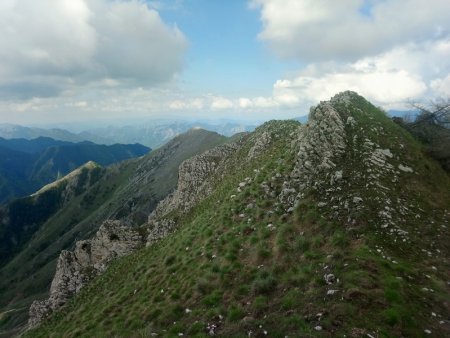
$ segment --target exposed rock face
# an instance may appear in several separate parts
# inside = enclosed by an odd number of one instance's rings
[[[235,141],[218,146],[203,153],[186,160],[180,165],[177,188],[173,193],[162,200],[148,218],[149,235],[147,239],[147,245],[151,245],[155,242],[167,236],[171,232],[176,229],[176,224],[174,220],[170,218],[170,213],[176,210],[183,213],[187,212],[200,201],[210,195],[213,191],[217,181],[233,169],[232,155],[241,150],[243,144],[247,141],[252,145],[247,155],[247,160],[253,160],[262,154],[268,147],[274,137],[279,137],[277,134],[273,135],[268,131],[264,131],[252,133],[248,139],[246,135],[240,135]]]
[[[302,128],[299,134],[297,159],[295,167],[291,175],[295,182],[299,182],[301,189],[310,187],[316,183],[311,179],[320,174],[336,167],[336,163],[333,162],[334,158],[338,157],[346,150],[344,124],[339,114],[329,102],[325,102],[318,106],[311,109],[310,118],[310,122]]]
[[[106,269],[108,263],[115,258],[124,256],[134,251],[143,244],[143,240],[140,234],[135,230],[125,226],[120,221],[106,221],[101,226],[93,239],[76,242],[75,251],[62,251],[58,260],[56,272],[50,288],[50,295],[49,299],[42,301],[35,301],[31,306],[29,312],[29,327],[31,328],[36,326],[53,311],[61,307],[75,294],[93,278]]]
[[[159,240],[165,237],[176,228],[175,221],[165,216],[176,210],[183,212],[187,212],[202,199],[208,196],[212,193],[214,186],[213,180],[216,173],[223,169],[230,155],[239,149],[241,143],[239,141],[229,143],[216,147],[201,154],[184,161],[179,168],[179,172],[177,189],[171,194],[161,201],[150,215],[148,220],[149,234],[147,240],[147,245],[150,245]]]
[[[270,133],[266,131],[265,131],[260,135],[258,135],[258,137],[255,141],[254,145],[250,149],[248,153],[248,159],[250,160],[255,158],[259,155],[266,150],[272,139]]]
[[[389,228],[389,234],[402,241],[407,240],[407,233],[400,227],[414,214],[401,199],[390,200],[391,190],[401,191],[399,180],[402,175],[410,175],[415,172],[400,161],[399,150],[402,144],[391,144],[398,149],[388,149],[380,144],[388,134],[370,113],[359,111],[354,103],[365,99],[352,92],[344,92],[333,97],[330,101],[322,102],[316,107],[311,108],[309,122],[300,128],[297,141],[293,144],[297,152],[295,167],[289,177],[285,177],[282,191],[279,195],[279,199],[286,211],[292,211],[308,192],[315,191],[318,197],[322,199],[318,204],[319,208],[331,214],[332,218],[338,219],[352,227],[362,219],[367,220],[381,229]],[[355,114],[359,114],[371,123],[363,126]],[[370,196],[370,199],[361,200],[361,195]]]
[[[337,170],[335,160],[340,154],[344,153],[346,148],[345,137],[345,125],[341,117],[330,102],[323,102],[316,107],[311,108],[308,123],[300,127],[298,138],[292,145],[297,151],[295,166],[290,176],[285,179],[282,190],[279,196],[280,202],[284,205],[286,210],[291,211],[296,204],[304,197],[304,192],[310,188],[316,187],[322,182],[318,178],[334,170],[334,174],[330,179],[334,181],[338,181],[342,179],[342,170]],[[322,202],[323,206],[328,203]]]
[[[179,210],[183,212],[188,212],[199,200],[208,196],[213,190],[214,186],[213,177],[223,167],[229,155],[235,152],[239,147],[239,142],[232,142],[209,150],[202,154],[193,157],[185,161],[180,165],[178,183],[177,189],[170,195],[160,202],[156,208],[149,217],[150,222],[156,219],[160,219],[174,210]]]

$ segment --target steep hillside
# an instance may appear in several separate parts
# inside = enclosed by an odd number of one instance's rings
[[[16,139],[6,140],[0,138],[0,204],[13,198],[25,196],[35,191],[41,187],[67,174],[81,165],[89,161],[94,161],[105,166],[128,159],[138,157],[148,153],[150,149],[139,144],[117,144],[109,146],[95,144],[88,142],[74,143],[59,141],[48,138],[40,138],[32,140]]]
[[[81,164],[91,160],[96,162],[103,166],[105,166],[132,158],[144,155],[150,151],[150,149],[140,144],[127,144],[129,145],[117,144],[107,146],[86,142],[74,144],[50,147],[41,152],[34,162],[29,176],[31,181],[38,182],[41,186],[54,180],[60,175],[71,171]]]
[[[176,187],[178,167],[182,161],[226,141],[226,137],[204,130],[192,130],[179,136],[164,146],[143,157],[131,160],[105,168],[100,178],[87,189],[59,207],[55,213],[46,213],[47,219],[38,227],[32,222],[24,223],[27,230],[33,229],[34,234],[29,241],[24,242],[21,250],[5,265],[0,268],[0,312],[8,312],[0,322],[0,331],[7,335],[16,330],[18,326],[26,324],[28,308],[33,299],[46,297],[55,268],[57,258],[61,250],[73,247],[76,240],[88,238],[98,230],[103,221],[110,218],[121,219],[128,227],[144,222],[157,203]],[[54,186],[60,186],[60,180],[38,191],[38,196],[52,192]]]
[[[104,169],[93,162],[88,162],[68,175],[44,187],[37,192],[27,197],[15,200],[0,209],[0,268],[22,248],[23,244],[27,242],[43,223],[49,219],[52,215],[69,203],[74,198],[84,192],[96,182],[104,173]]]
[[[87,254],[81,246],[75,253],[62,252],[55,278],[49,303],[36,303],[32,309],[33,319],[39,319],[38,305],[49,306],[45,311],[59,310],[36,329],[29,331],[25,336],[34,337],[151,336],[304,337],[444,337],[449,335],[449,224],[450,186],[449,177],[438,164],[424,155],[422,146],[375,107],[353,92],[345,92],[312,108],[308,123],[302,126],[292,121],[267,123],[251,134],[243,136],[229,147],[221,146],[181,164],[177,190],[161,202],[138,233],[147,235],[146,246],[114,262],[88,285],[71,291],[59,282],[71,283],[79,273],[96,267],[80,257]],[[51,300],[67,291],[77,294],[63,309]],[[105,251],[127,242],[118,237],[115,241],[103,241]],[[64,257],[78,257],[73,264]],[[99,233],[94,242],[103,236]]]
[[[0,146],[0,204],[5,201],[16,196],[22,196],[27,194],[30,185],[27,179],[26,164],[30,162],[30,155],[25,153],[13,150]]]

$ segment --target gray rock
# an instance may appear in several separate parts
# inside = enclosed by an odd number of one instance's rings
[[[407,166],[403,166],[401,163],[398,167],[401,171],[405,172],[409,172],[412,173],[413,171],[413,169]]]
[[[333,274],[326,274],[324,275],[324,279],[326,283],[326,284],[330,285],[334,283],[335,283],[336,279],[335,275]]]
[[[361,198],[356,196],[354,197],[353,198],[353,203],[357,204],[362,202],[364,200]]]
[[[52,312],[58,309],[62,306],[94,277],[105,270],[109,262],[118,257],[124,256],[132,252],[143,245],[144,241],[140,234],[135,230],[124,225],[118,221],[106,221],[100,227],[93,239],[80,241],[77,242],[74,251],[69,251],[63,250],[60,255],[57,264],[56,272],[51,285],[49,298],[42,301],[34,301],[31,306],[29,312],[29,328],[35,327]]]
[[[265,151],[270,143],[272,139],[269,132],[265,131],[256,139],[254,144],[249,151],[247,157],[250,160],[255,158]]]
[[[222,145],[207,151],[203,154],[197,155],[183,162],[179,167],[178,182],[177,189],[171,194],[161,201],[149,217],[149,222],[156,219],[162,219],[166,215],[175,210],[183,212],[187,212],[202,199],[208,196],[212,193],[214,186],[212,179],[214,174],[216,174],[225,167],[226,161],[232,153],[234,153],[240,146],[239,141]],[[238,191],[242,188],[239,186]],[[242,182],[245,186],[246,182]]]

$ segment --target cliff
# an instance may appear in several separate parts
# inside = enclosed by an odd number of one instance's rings
[[[93,238],[89,240],[77,241],[74,251],[63,250],[58,259],[56,270],[50,289],[50,296],[47,300],[41,301],[34,301],[29,310],[29,327],[32,328],[36,326],[51,313],[62,306],[93,278],[106,270],[108,263],[117,258],[129,254],[144,244],[144,238],[135,230],[123,225],[118,221],[106,221],[101,226]]]

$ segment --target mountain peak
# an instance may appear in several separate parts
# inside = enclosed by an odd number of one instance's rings
[[[366,114],[380,114],[379,109],[373,109],[375,107],[363,97],[353,91],[344,91],[333,96],[330,100],[322,101],[316,106],[311,107],[310,111],[309,120],[328,118],[334,118],[338,117],[336,114],[344,121],[350,117],[354,119],[363,112]],[[370,107],[370,109],[366,108]]]
[[[364,98],[357,93],[357,92],[349,90],[348,90],[338,93],[331,98],[331,102],[350,102],[355,99],[359,99]]]

